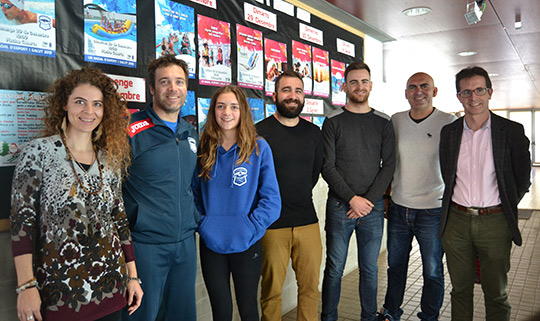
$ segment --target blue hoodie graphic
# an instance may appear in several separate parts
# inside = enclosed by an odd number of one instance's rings
[[[198,177],[199,168],[194,176],[192,185],[195,204],[201,215],[198,231],[208,248],[215,252],[225,254],[242,252],[246,250],[263,237],[269,226],[278,219],[281,211],[281,200],[271,150],[267,142],[263,138],[258,138],[259,157],[254,150],[249,159],[249,163],[236,164],[238,157],[238,147],[235,143],[227,152],[222,146],[218,147],[216,162],[210,174],[210,179],[206,181]]]

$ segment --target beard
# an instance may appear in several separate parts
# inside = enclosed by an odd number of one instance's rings
[[[276,108],[280,115],[286,118],[297,118],[302,111],[304,106],[304,104],[302,101],[294,99],[290,99],[288,100],[283,100],[279,102],[276,102]],[[292,102],[296,102],[297,106],[294,108],[289,108],[285,105]]]
[[[358,95],[354,93],[349,94],[348,99],[352,102],[358,104],[362,104],[368,101],[369,96],[369,92],[366,92],[366,94],[362,96]]]
[[[157,96],[156,99],[157,107],[163,110],[164,112],[169,113],[175,113],[179,111],[184,104],[185,103],[185,99],[181,100],[179,103],[175,103],[171,104],[161,97]]]

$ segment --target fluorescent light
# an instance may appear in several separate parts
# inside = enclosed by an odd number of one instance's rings
[[[427,14],[431,12],[431,8],[427,7],[414,7],[412,8],[406,9],[402,11],[402,15],[403,14],[410,17],[419,16]]]
[[[462,51],[464,52],[459,52],[458,55],[462,57],[472,56],[477,55],[477,52],[473,51]]]

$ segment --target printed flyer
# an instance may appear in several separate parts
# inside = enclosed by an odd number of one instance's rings
[[[331,60],[331,66],[332,82],[331,80],[332,88],[332,105],[344,106],[346,103],[346,92],[342,91],[342,87],[345,81],[344,77],[344,73],[346,68],[345,63],[334,60]]]
[[[54,0],[35,0],[26,2],[23,0],[0,0],[2,14],[0,14],[0,51],[26,54],[49,57],[56,57],[55,9]]]
[[[281,43],[270,39],[264,39],[265,60],[265,64],[264,62],[266,79],[265,80],[265,90],[266,96],[271,96],[274,92],[274,87],[276,78],[282,73],[288,69],[287,60],[287,47],[285,43]]]
[[[262,32],[257,30],[253,29],[237,24],[237,40],[238,54],[237,58],[238,64],[238,86],[241,87],[250,88],[259,90],[263,90],[263,60],[261,59],[263,54],[263,47]]]
[[[317,116],[313,116],[312,119],[313,124],[317,125],[321,130],[325,119],[325,117]]]
[[[198,16],[198,37],[199,71],[199,83],[203,85],[222,86],[230,84],[232,75],[230,57],[231,43],[230,24],[226,22],[199,15]]]
[[[175,55],[176,58],[184,60],[188,64],[189,74],[189,78],[194,79],[196,70],[195,26],[194,13],[194,9],[176,2],[165,0],[156,0],[155,4],[156,38],[156,58],[167,55]]]
[[[85,61],[135,68],[137,60],[137,40],[136,9],[135,0],[116,1],[114,0],[84,0],[84,47]]]
[[[247,98],[248,103],[251,109],[251,112],[254,123],[258,123],[259,121],[263,120],[265,116],[264,113],[264,101],[263,99],[251,98]]]
[[[274,114],[276,110],[276,105],[274,104],[266,104],[265,109],[265,113],[267,118],[268,117]]]
[[[292,56],[293,70],[300,74],[302,76],[304,84],[304,93],[307,95],[312,95],[312,56],[311,46],[297,41],[292,40]]]
[[[208,111],[210,106],[211,98],[199,98],[197,99],[198,105],[198,113],[197,111],[198,117],[198,128],[199,134],[201,134],[203,130],[205,123],[206,123]]]
[[[318,96],[325,97],[329,97],[330,88],[329,69],[329,55],[328,51],[325,51],[318,48],[313,47],[313,95]]]
[[[22,147],[22,144],[40,135],[44,127],[42,120],[44,116],[44,108],[46,104],[47,94],[42,92],[22,91],[0,90],[0,166],[14,166],[19,158]]]

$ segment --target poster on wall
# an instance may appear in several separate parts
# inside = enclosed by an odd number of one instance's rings
[[[332,81],[331,79],[332,93],[332,105],[344,106],[346,103],[346,92],[342,91],[342,87],[345,81],[344,77],[344,73],[346,68],[345,63],[337,61],[332,59],[331,62],[331,75]]]
[[[264,100],[263,99],[253,98],[247,98],[248,103],[250,107],[252,116],[254,123],[257,123],[265,118]]]
[[[313,47],[313,95],[318,96],[325,97],[329,97],[330,88],[329,69],[329,55],[328,51],[325,51],[318,48]]]
[[[265,107],[265,111],[266,117],[268,117],[274,114],[276,110],[276,105],[274,104],[266,104]]]
[[[0,14],[0,51],[26,54],[49,57],[56,57],[55,9],[54,0],[43,0],[27,1],[26,3],[22,0],[0,0],[2,14]]]
[[[198,119],[198,129],[199,133],[202,133],[204,126],[206,123],[208,111],[210,106],[211,98],[199,98],[197,99],[198,113],[197,111]]]
[[[265,38],[264,42],[265,60],[264,64],[266,77],[265,82],[265,90],[266,96],[271,96],[274,92],[274,86],[276,78],[282,73],[288,69],[287,60],[287,45],[270,39]]]
[[[196,70],[196,61],[194,8],[183,5],[179,3],[167,0],[156,0],[155,5],[155,20],[156,24],[155,28],[156,36],[155,38],[156,58],[167,55],[175,55],[176,58],[184,60],[188,64],[189,74],[189,78],[194,79]]]
[[[116,1],[114,0],[84,0],[84,49],[85,61],[127,67],[136,68],[137,56],[137,40],[136,9],[135,0]]]
[[[297,41],[292,40],[292,58],[293,70],[300,74],[303,79],[304,85],[304,92],[307,96],[312,94],[312,55],[311,46]]]
[[[263,90],[263,81],[264,77],[263,72],[263,59],[261,59],[263,54],[263,47],[262,32],[257,30],[253,29],[237,24],[237,46],[238,54],[237,58],[238,62],[238,86],[242,87],[255,89],[259,90]],[[218,62],[219,60],[219,52],[218,54]]]
[[[230,55],[231,45],[230,24],[226,22],[199,15],[198,16],[198,34],[199,68],[199,84],[204,85],[223,86],[231,83],[231,66]]]
[[[47,94],[42,92],[24,91],[0,90],[0,166],[14,166],[19,158],[22,144],[30,140],[39,136],[44,127],[42,120],[44,116],[44,108],[46,104]]]

